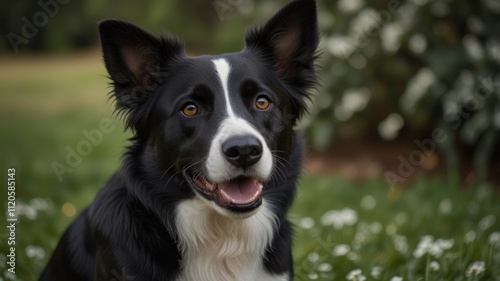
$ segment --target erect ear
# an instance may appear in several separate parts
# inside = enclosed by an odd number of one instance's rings
[[[143,104],[151,100],[151,96],[165,74],[165,66],[175,57],[183,54],[183,44],[171,36],[167,35],[159,37],[147,32],[135,25],[127,22],[116,20],[106,20],[99,23],[99,31],[105,65],[113,84],[117,110],[126,113],[126,126],[138,131],[139,123],[147,113],[143,108]]]
[[[255,28],[248,31],[246,37],[246,45],[248,49],[256,49],[261,52],[270,59],[276,71],[282,75],[292,80],[297,79],[298,86],[302,88],[306,88],[314,84],[314,62],[319,41],[317,22],[316,4],[314,0],[297,0],[290,3],[284,7],[261,28]]]
[[[171,37],[167,36],[159,37],[152,34],[131,23],[117,20],[106,20],[99,23],[99,32],[105,64],[114,86],[114,94],[116,98],[118,109],[122,110],[139,105],[147,99],[148,93],[155,89],[161,78],[159,74],[161,70],[168,62],[173,57],[182,53],[183,49],[182,43]]]

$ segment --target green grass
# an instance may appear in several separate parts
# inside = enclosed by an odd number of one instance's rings
[[[408,280],[500,280],[500,245],[488,242],[493,233],[500,233],[500,198],[487,184],[465,190],[441,178],[423,178],[406,188],[388,188],[383,180],[354,184],[340,177],[313,177],[306,174],[301,181],[299,195],[290,216],[296,225],[294,252],[297,280],[344,280],[353,271],[359,269],[368,280],[376,280],[370,273],[375,266],[380,269],[379,280],[389,280],[396,275]],[[118,166],[121,152],[128,136],[118,120],[114,120],[115,129],[103,135],[103,140],[70,172],[63,174],[60,182],[51,165],[55,162],[66,164],[67,146],[74,149],[86,138],[81,131],[97,129],[102,118],[111,118],[112,104],[106,101],[107,87],[104,70],[97,54],[92,54],[69,59],[39,58],[0,60],[0,133],[1,172],[3,180],[9,167],[16,167],[16,188],[18,220],[16,231],[16,266],[17,280],[36,280],[62,233],[80,211],[90,203],[98,190]],[[452,247],[435,257],[428,254],[416,258],[414,254],[422,238],[426,236],[453,241]],[[0,235],[0,280],[11,280],[6,272],[7,234],[3,226]],[[466,270],[476,261],[485,261],[485,270],[478,277],[467,277]],[[6,188],[0,191],[1,221],[5,223]],[[437,263],[441,268],[433,272],[429,265]]]
[[[306,176],[302,182],[298,198],[292,213],[292,217],[297,226],[295,253],[297,280],[344,280],[351,271],[359,269],[368,280],[389,280],[396,275],[408,280],[500,280],[500,207],[498,194],[494,194],[490,186],[482,185],[466,190],[458,188],[442,179],[430,178],[423,178],[406,188],[390,188],[382,181],[367,182],[359,185],[354,185],[340,178],[320,178]],[[485,261],[485,271],[478,276],[468,277],[467,268],[475,261]],[[426,245],[420,240],[429,235],[433,237],[433,243],[428,243],[429,250],[417,251],[418,245]],[[374,267],[378,267],[381,271],[378,279],[370,275]],[[437,243],[438,239],[447,240],[451,247]],[[434,271],[429,268],[430,264],[439,265],[439,270]]]
[[[99,189],[119,165],[120,156],[129,134],[124,132],[121,122],[112,117],[112,103],[107,101],[108,90],[105,71],[97,53],[90,53],[68,58],[0,58],[0,147],[1,156],[0,167],[2,181],[7,182],[7,168],[16,168],[16,206],[19,220],[16,229],[16,271],[18,280],[36,280],[65,228],[74,220],[76,214],[89,204]],[[105,117],[113,120],[114,130],[103,134],[102,142],[92,146],[91,154],[82,157],[81,163],[58,178],[52,166],[54,162],[66,165],[67,148],[76,149],[81,142],[87,140],[81,131],[99,129],[99,124]],[[0,234],[0,279],[10,280],[6,274],[7,232],[4,225],[5,219],[7,184],[0,195],[2,230]]]

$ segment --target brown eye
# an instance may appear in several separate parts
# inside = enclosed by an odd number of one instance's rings
[[[256,99],[255,104],[256,108],[260,110],[265,110],[269,108],[270,104],[270,102],[268,98],[263,96],[260,96]]]
[[[182,113],[186,116],[190,117],[194,116],[199,113],[199,110],[196,104],[192,103],[188,103],[186,104],[185,104],[182,110]]]

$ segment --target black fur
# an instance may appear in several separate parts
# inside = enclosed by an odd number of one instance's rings
[[[122,166],[100,191],[91,205],[83,211],[65,233],[40,278],[44,281],[73,280],[174,280],[179,273],[182,259],[177,243],[178,237],[184,234],[177,231],[174,219],[174,208],[183,200],[191,198],[196,195],[181,174],[185,169],[204,170],[197,163],[207,155],[211,138],[224,116],[219,109],[225,105],[218,95],[220,85],[213,75],[214,69],[211,60],[220,56],[187,57],[184,53],[182,43],[170,35],[155,36],[130,23],[109,19],[98,24],[105,63],[114,87],[113,95],[117,109],[124,117],[126,126],[135,132],[127,149]],[[291,249],[292,231],[286,216],[295,196],[295,187],[299,172],[302,154],[302,140],[293,131],[294,124],[306,110],[304,99],[308,97],[308,90],[315,85],[314,63],[318,41],[315,0],[296,0],[287,5],[264,26],[251,29],[246,35],[246,47],[242,52],[222,55],[232,64],[230,89],[236,112],[251,123],[265,139],[276,159],[273,175],[264,185],[263,199],[268,201],[279,221],[279,227],[263,258],[265,267],[271,273],[293,272]],[[265,113],[249,110],[252,100],[263,91],[273,100],[273,104]],[[187,101],[194,101],[200,106],[200,114],[192,118],[187,118],[178,112]]]

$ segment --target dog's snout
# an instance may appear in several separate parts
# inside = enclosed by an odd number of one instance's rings
[[[222,150],[226,159],[232,164],[238,167],[242,168],[246,168],[251,166],[258,162],[261,158],[263,149],[262,144],[260,140],[253,136],[246,135],[244,136],[238,136],[232,137],[228,139],[222,143]]]

